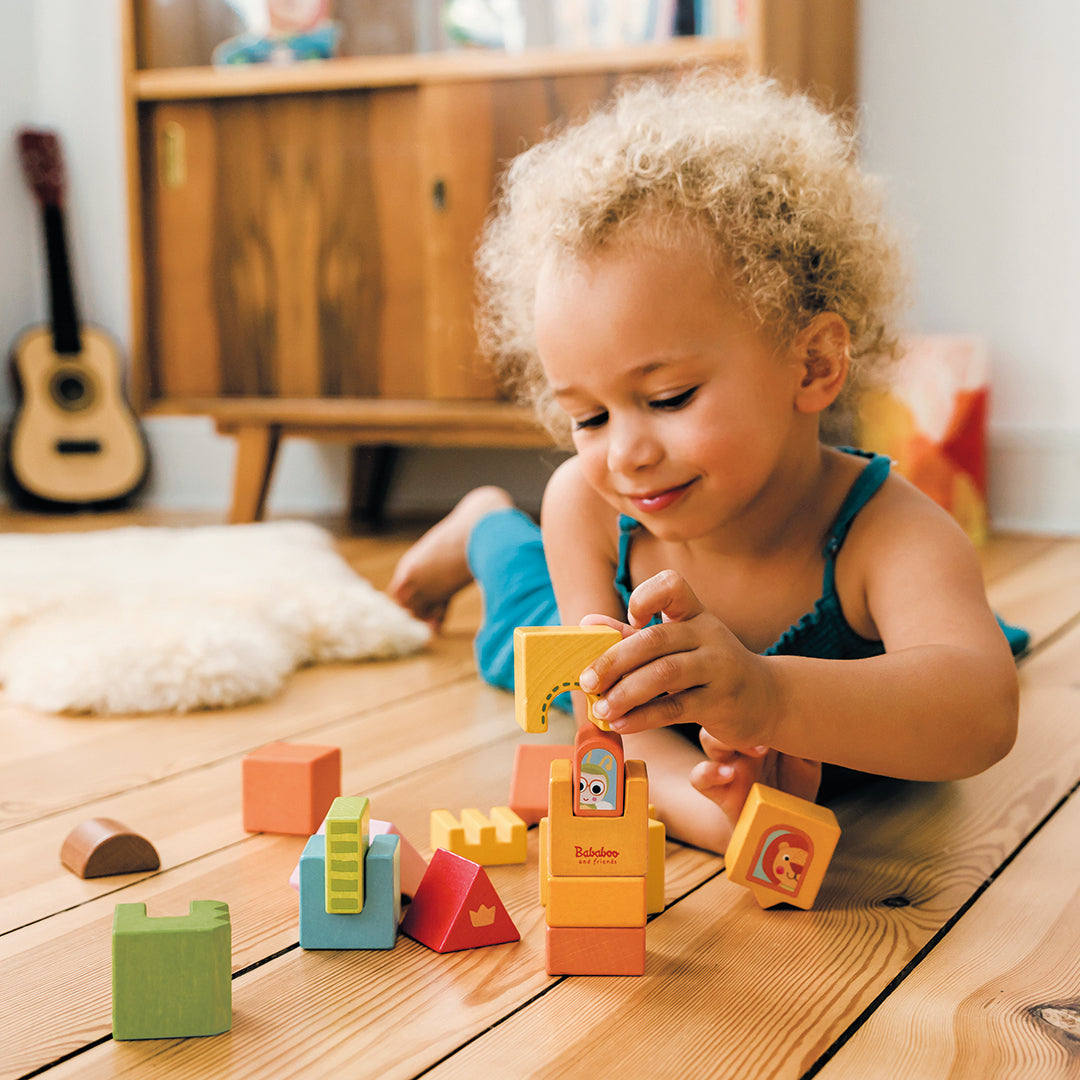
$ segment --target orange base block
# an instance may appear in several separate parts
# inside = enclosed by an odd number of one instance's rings
[[[646,927],[630,928],[555,927],[547,926],[546,931],[546,970],[549,975],[599,975],[640,976],[645,974],[646,938]]]

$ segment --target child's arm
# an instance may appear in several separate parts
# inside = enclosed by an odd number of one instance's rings
[[[869,613],[887,650],[883,657],[840,661],[781,656],[764,658],[744,648],[719,620],[705,612],[681,576],[665,571],[639,586],[630,601],[630,624],[640,628],[658,611],[666,623],[633,632],[592,665],[614,729],[624,733],[686,721],[698,723],[722,743],[737,748],[765,744],[793,756],[827,761],[863,771],[917,780],[952,779],[980,772],[1008,752],[1015,737],[1018,695],[1016,672],[1008,646],[988,607],[977,559],[966,537],[942,511],[904,485],[892,485],[892,494],[861,515],[841,555],[857,567]]]
[[[614,584],[618,555],[617,513],[581,477],[578,458],[567,459],[553,474],[545,490],[541,518],[545,554],[563,625],[576,625],[586,613],[598,613],[622,623],[626,616],[625,607]]]

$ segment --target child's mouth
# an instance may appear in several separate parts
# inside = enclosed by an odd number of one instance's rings
[[[690,481],[681,485],[646,495],[638,496],[628,496],[631,503],[639,510],[646,513],[656,513],[667,509],[680,499],[694,482]]]

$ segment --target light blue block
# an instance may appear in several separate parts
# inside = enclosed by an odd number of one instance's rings
[[[311,835],[300,858],[299,934],[301,947],[306,950],[327,949],[347,949],[356,950],[389,949],[394,947],[401,915],[399,836],[384,833],[371,838],[364,864],[364,888],[363,909],[357,914],[328,914],[325,909],[325,836]]]

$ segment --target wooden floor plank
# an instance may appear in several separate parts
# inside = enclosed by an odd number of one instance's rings
[[[297,950],[296,897],[286,882],[304,842],[301,838],[253,836],[206,857],[149,878],[0,939],[0,964],[22,993],[0,1000],[0,1030],[15,1033],[0,1043],[0,1079],[21,1075],[106,1036],[110,1030],[108,941],[113,903],[146,901],[150,915],[182,913],[192,898],[225,900],[233,913],[233,970],[262,965],[234,982],[235,1030],[218,1040],[191,1040],[161,1054],[170,1043],[108,1044],[79,1055],[71,1064],[71,1076],[123,1075],[126,1067],[149,1077],[163,1060],[182,1074],[192,1055],[209,1076],[221,1075],[222,1057],[241,1055],[255,1076],[290,1076],[289,1067],[322,1065],[329,1046],[316,1040],[296,1047],[295,1031],[330,1028],[347,1034],[375,1011],[384,1016],[395,1002],[401,1015],[381,1028],[378,1071],[346,1075],[410,1075],[418,1054],[428,1066],[455,1047],[465,1022],[481,1031],[544,989],[551,981],[544,972],[536,867],[536,830],[531,830],[527,865],[491,868],[488,873],[526,940],[522,945],[442,957],[404,938],[391,954],[304,954]],[[369,789],[373,807],[396,821],[407,835],[424,838],[431,805],[459,809],[464,792],[486,809],[504,799],[516,736],[512,734],[468,754],[448,755],[403,779]],[[678,897],[717,872],[722,861],[696,850],[670,844],[668,896]],[[341,1037],[342,1053],[350,1063],[370,1057],[366,1040]],[[428,998],[440,1005],[434,1014],[419,1007]],[[339,982],[349,992],[325,996]],[[285,1008],[290,1018],[288,1026],[275,1021]],[[290,950],[270,963],[260,963],[282,950]],[[267,1070],[266,1055],[282,1063]]]
[[[49,1076],[405,1076],[431,1068],[433,1076],[619,1075],[621,1080],[692,1075],[788,1077],[813,1066],[859,1014],[963,911],[930,958],[977,913],[1011,868],[967,911],[964,907],[1080,777],[1080,735],[1072,733],[1080,706],[1080,541],[1008,537],[981,554],[992,603],[1004,616],[1031,627],[1037,646],[1022,665],[1022,735],[1012,756],[982,776],[953,785],[884,784],[840,806],[844,835],[816,911],[758,910],[746,892],[717,875],[720,859],[669,844],[669,909],[649,925],[649,970],[644,979],[549,979],[542,968],[542,911],[536,897],[535,830],[526,867],[492,868],[491,875],[524,935],[522,944],[441,957],[405,940],[391,954],[305,954],[296,947],[296,899],[285,883],[303,840],[244,835],[239,821],[239,756],[275,737],[343,745],[347,791],[372,795],[372,815],[392,819],[425,848],[429,810],[504,803],[517,732],[509,696],[481,686],[474,675],[470,638],[480,615],[480,594],[469,588],[451,612],[450,633],[424,657],[394,665],[384,684],[378,666],[300,672],[275,703],[191,717],[116,721],[42,717],[0,707],[0,793],[0,864],[10,870],[0,900],[0,959],[0,974],[19,994],[0,996],[0,1080],[76,1055]],[[222,1038],[123,1044],[109,1041],[108,938],[113,903],[146,899],[152,914],[180,912],[195,898],[227,899],[234,913],[235,1029]],[[100,812],[146,828],[163,854],[164,872],[141,878],[82,883],[54,861],[63,837],[77,821]],[[412,537],[347,537],[343,528],[338,549],[379,588]],[[945,995],[936,1024],[944,1032],[957,1002]],[[1042,860],[1031,871],[1039,881],[1054,869]],[[1041,939],[1030,943],[1031,956],[1043,958]],[[569,739],[557,721],[550,738]],[[1040,1043],[1033,1060],[1051,1061]]]
[[[373,715],[416,688],[450,686],[475,674],[471,643],[467,637],[443,638],[438,648],[411,658],[358,665],[321,665],[297,673],[273,700],[223,711],[127,718],[77,717],[37,713],[0,700],[0,743],[11,748],[0,763],[0,829],[80,806],[210,764],[276,740],[315,741],[314,733],[327,725],[362,713]]]
[[[143,834],[157,846],[164,870],[242,841],[241,755],[235,754],[202,768],[185,770],[152,784],[139,784],[126,793],[59,813],[0,835],[0,863],[11,868],[0,901],[0,934],[115,889],[116,879],[79,879],[59,864],[59,849],[70,830],[87,817],[110,816]],[[453,763],[464,793],[467,781],[477,779],[466,764],[469,751],[496,741],[503,746],[503,771],[507,779],[499,802],[505,802],[517,728],[510,697],[470,679],[445,687],[432,688],[404,701],[308,729],[305,739],[341,748],[345,793],[361,793],[430,766],[434,762]],[[426,817],[419,836],[426,837]]]
[[[1032,634],[1034,646],[1061,628],[1080,612],[1080,539],[1061,540],[1047,550],[1027,561],[990,583],[987,593],[995,610],[1007,620],[1021,624]]]
[[[986,544],[979,548],[978,552],[985,580],[989,583],[1014,571],[1025,563],[1046,553],[1056,545],[1062,542],[1059,537],[1021,534],[992,535]]]
[[[1080,797],[1074,794],[983,894],[959,922],[819,1073],[821,1080],[869,1080],[901,1076],[913,1080],[977,1080],[1001,1076],[1039,1080],[1080,1075],[1080,994],[1080,949],[1080,863],[1073,857],[1080,828]]]

